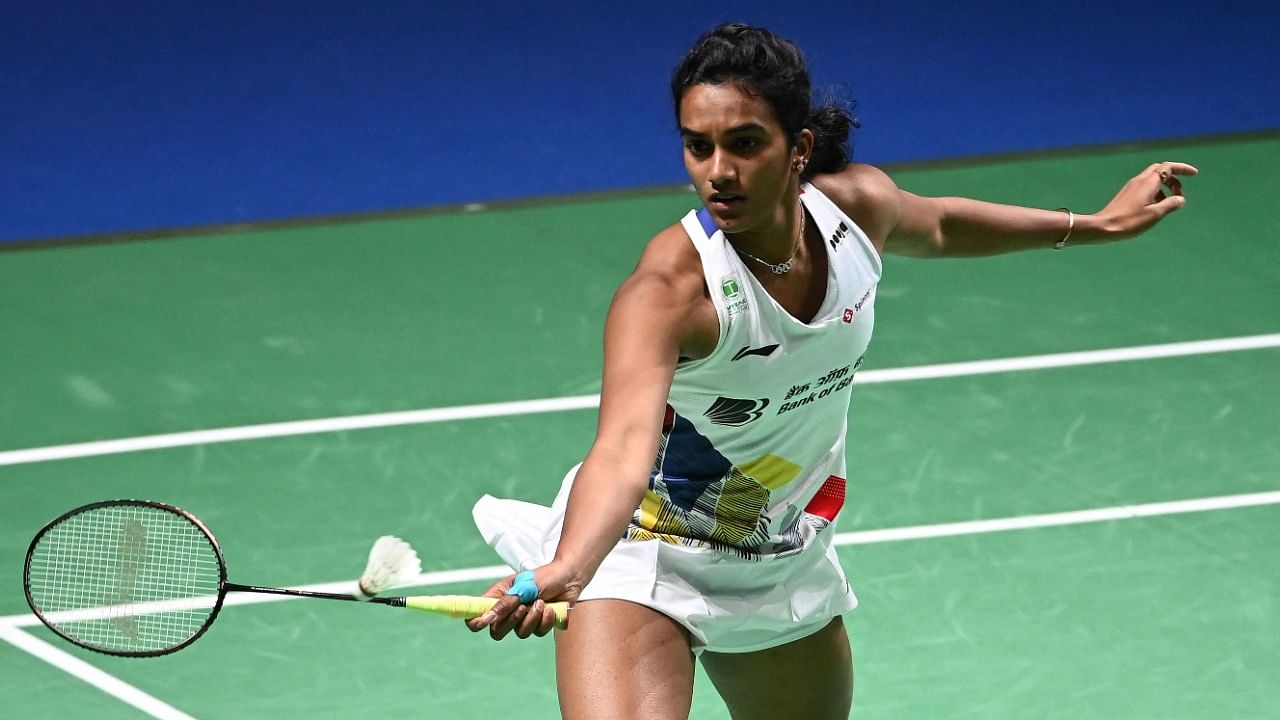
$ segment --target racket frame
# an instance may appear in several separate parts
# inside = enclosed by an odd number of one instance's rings
[[[166,503],[137,499],[115,499],[99,501],[80,506],[63,513],[47,523],[38,531],[28,547],[23,574],[24,596],[33,613],[45,626],[70,643],[95,652],[120,657],[155,657],[170,654],[185,648],[200,638],[218,617],[228,592],[244,592],[369,603],[401,608],[414,607],[408,602],[414,599],[409,597],[375,597],[364,599],[347,594],[237,584],[228,581],[224,555],[214,535],[200,519],[188,511]],[[30,577],[32,558],[39,543],[50,530],[73,517],[100,508],[121,506],[144,507],[165,511],[179,516],[197,528],[213,551],[218,567],[218,589],[214,603],[202,626],[188,638],[175,645],[153,650],[121,650],[101,647],[67,633],[45,615],[37,605],[31,594]],[[551,603],[555,605],[567,605],[563,603]]]
[[[189,512],[175,506],[155,501],[136,499],[116,499],[99,501],[80,506],[66,512],[50,521],[38,531],[28,547],[23,574],[24,595],[28,605],[37,618],[47,627],[64,639],[80,647],[104,654],[125,657],[156,657],[176,652],[192,644],[204,634],[216,619],[222,609],[227,591],[237,588],[227,582],[226,564],[221,548],[213,534],[201,520]],[[32,558],[39,543],[50,530],[71,518],[95,509],[122,506],[145,507],[166,511],[178,515],[196,527],[210,545],[217,560],[219,587],[215,602],[202,626],[188,638],[178,644],[156,650],[119,650],[100,647],[81,639],[73,637],[47,618],[31,596],[30,577]]]

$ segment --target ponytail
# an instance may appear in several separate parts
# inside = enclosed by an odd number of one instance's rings
[[[837,173],[845,169],[852,160],[849,139],[852,130],[861,126],[850,110],[838,104],[832,103],[811,109],[804,125],[814,134],[814,146],[802,177],[806,181],[819,174]]]

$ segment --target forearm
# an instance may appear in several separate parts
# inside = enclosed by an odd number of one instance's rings
[[[1112,238],[1097,216],[1060,210],[1047,210],[999,204],[963,198],[950,197],[932,199],[938,217],[936,229],[930,242],[920,243],[918,257],[979,257],[1027,250],[1052,248],[1065,239],[1067,245],[1095,243]]]
[[[697,317],[705,286],[700,267],[691,263],[677,272],[646,267],[643,259],[640,268],[620,288],[606,322],[604,368],[599,419],[595,440],[575,478],[567,503],[563,527],[554,562],[584,587],[623,534],[648,487],[668,407],[667,401],[683,339],[693,333],[686,328],[688,317]],[[680,228],[681,246],[683,250],[688,239]]]
[[[626,464],[594,449],[579,469],[569,496],[562,533],[555,555],[555,562],[565,565],[583,586],[590,580],[605,557],[621,538],[648,486],[648,477],[642,468],[628,467]]]

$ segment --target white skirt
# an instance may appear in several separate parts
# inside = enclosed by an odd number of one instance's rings
[[[835,617],[855,608],[858,603],[841,567],[828,531],[807,549],[789,557],[748,560],[707,547],[690,547],[653,540],[645,541],[619,540],[581,594],[580,600],[619,599],[647,606],[676,620],[690,632],[694,652],[752,652],[789,643],[822,629]],[[568,494],[579,466],[575,466],[566,476],[552,508],[526,502],[483,496],[473,508],[473,517],[484,538],[514,570],[533,569],[552,560],[560,536]]]

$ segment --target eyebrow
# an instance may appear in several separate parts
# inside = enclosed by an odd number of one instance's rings
[[[751,122],[740,125],[728,129],[725,134],[733,134],[752,131],[766,131],[765,127],[758,123]],[[707,133],[700,132],[681,126],[680,133],[683,136],[705,136]]]

